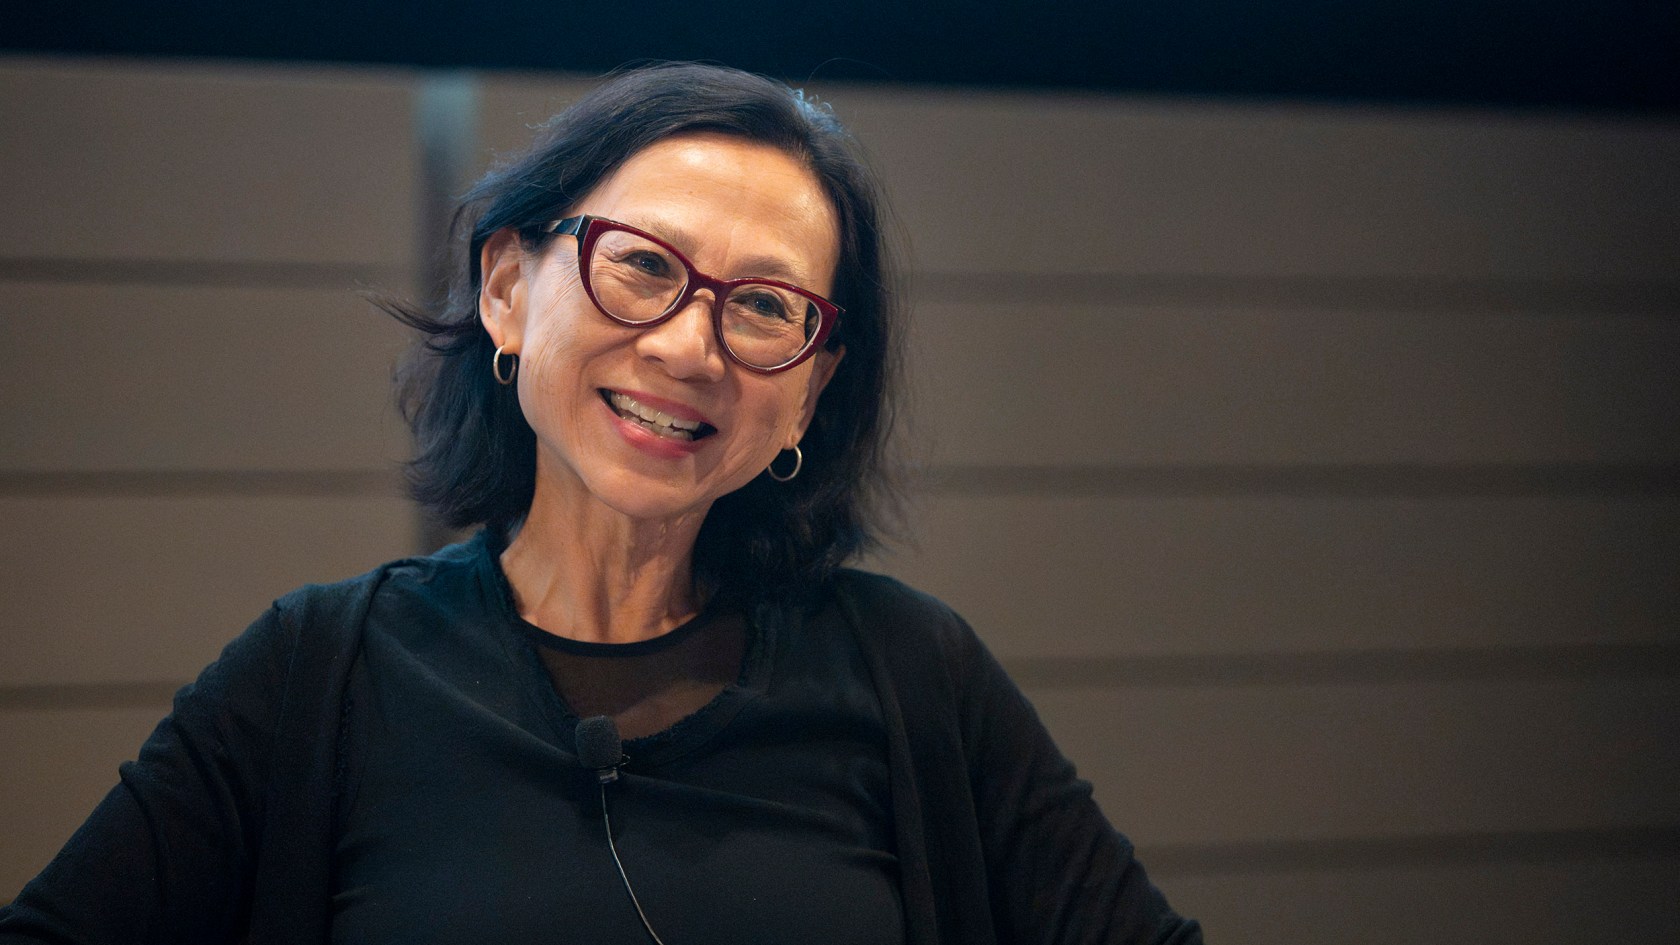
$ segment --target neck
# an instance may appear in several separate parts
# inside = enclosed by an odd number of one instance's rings
[[[705,511],[658,521],[636,520],[605,507],[579,490],[557,489],[540,476],[529,514],[499,558],[521,618],[560,636],[593,642],[628,643],[659,637],[692,618],[701,606],[692,582],[693,549]]]

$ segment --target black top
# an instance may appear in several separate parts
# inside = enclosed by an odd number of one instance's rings
[[[368,686],[351,697],[350,673],[377,643],[364,633],[372,613],[387,614],[433,574],[453,573],[478,550],[470,544],[391,563],[344,582],[300,588],[277,601],[188,686],[104,800],[49,865],[0,911],[0,945],[323,945],[334,937],[340,811],[356,802],[338,789],[356,779],[343,762],[367,756],[343,739],[345,723],[368,711]],[[770,606],[753,611],[754,626],[806,625],[811,635],[847,636],[862,653],[882,715],[905,941],[914,945],[1200,945],[1200,926],[1175,914],[1049,737],[1028,703],[967,624],[942,603],[888,578],[842,568],[820,589],[804,617]],[[506,721],[479,729],[498,743],[541,744],[553,753],[553,778],[573,754]],[[455,706],[478,721],[536,710],[542,701],[523,697],[485,712],[465,697]],[[478,865],[466,857],[441,863],[440,870]],[[753,864],[761,876],[782,868],[774,862]],[[485,659],[511,672],[518,661]]]
[[[563,681],[594,665],[623,688],[593,685],[567,695],[591,714],[602,710],[632,721],[705,695],[702,706],[654,735],[627,740],[622,778],[608,789],[619,854],[655,930],[670,943],[898,943],[903,937],[882,712],[855,636],[802,621],[759,627],[737,614],[709,613],[663,637],[635,645],[587,644],[555,637],[517,617],[491,545],[481,536],[470,555],[428,572],[398,573],[367,615],[360,661],[351,671],[345,726],[342,823],[334,859],[333,939],[341,943],[515,942],[646,943],[605,841],[596,780],[571,755],[578,718],[555,690],[546,662],[553,662]],[[729,682],[712,694],[707,674],[718,672],[716,653],[699,644],[734,642],[738,654]]]

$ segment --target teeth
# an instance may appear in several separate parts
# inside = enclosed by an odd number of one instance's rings
[[[683,420],[642,404],[632,398],[617,392],[609,392],[609,402],[617,410],[659,433],[690,439],[700,430],[702,424],[694,421]]]

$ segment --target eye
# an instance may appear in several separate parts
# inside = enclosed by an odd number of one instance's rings
[[[773,292],[760,290],[737,293],[736,302],[745,305],[751,313],[759,317],[786,320],[790,317],[788,308],[783,299]]]
[[[630,253],[620,261],[647,275],[664,277],[671,272],[671,263],[661,255],[655,252],[643,250]]]

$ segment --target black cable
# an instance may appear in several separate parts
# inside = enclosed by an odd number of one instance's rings
[[[603,780],[599,785],[603,822],[611,853],[627,892],[645,930],[656,945],[665,945],[652,927],[632,887],[616,848],[610,821],[606,791],[607,782]]]

